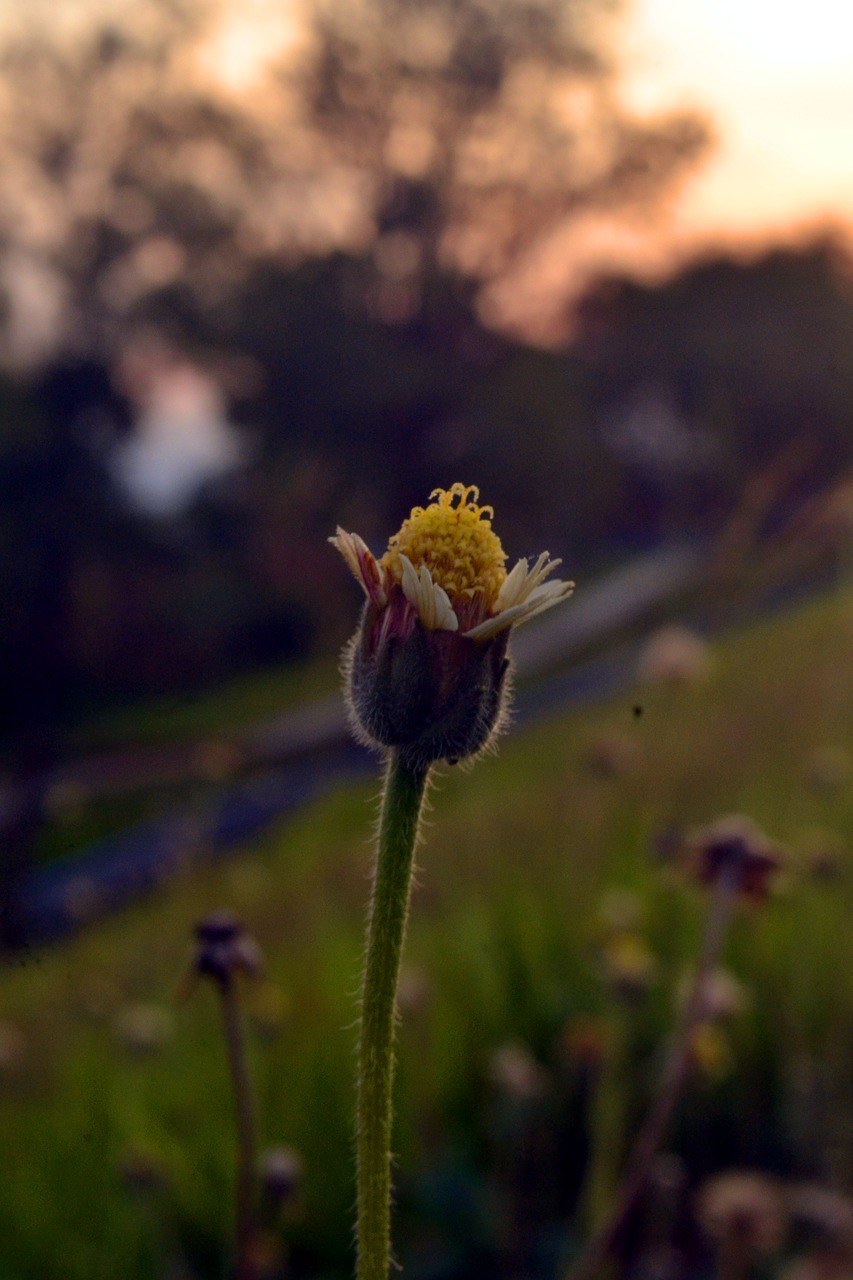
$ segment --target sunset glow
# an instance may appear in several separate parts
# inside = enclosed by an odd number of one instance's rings
[[[675,0],[637,0],[626,35],[626,57],[629,68],[628,90],[631,101],[647,109],[688,101],[706,112],[716,125],[717,145],[713,157],[687,185],[674,212],[676,234],[731,235],[789,231],[796,225],[832,220],[853,222],[853,7],[841,0],[815,0],[807,8],[790,0],[696,0],[685,6]]]
[[[758,252],[769,243],[801,241],[828,229],[853,237],[853,7],[844,0],[815,0],[807,7],[789,0],[633,0],[621,36],[622,93],[627,105],[641,115],[663,114],[681,107],[697,111],[709,121],[716,139],[708,155],[661,206],[631,218],[593,213],[573,223],[528,263],[524,272],[494,288],[485,300],[485,312],[545,341],[565,335],[565,311],[554,312],[553,302],[603,271],[624,269],[651,279],[660,279],[680,263],[704,251]]]

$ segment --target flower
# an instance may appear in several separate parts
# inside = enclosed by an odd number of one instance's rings
[[[784,861],[782,849],[771,841],[751,819],[740,815],[731,815],[720,819],[696,832],[688,842],[688,848],[692,856],[694,873],[702,884],[715,883],[722,874],[733,875],[741,896],[754,903],[760,903],[767,897],[772,883]]]
[[[756,1172],[734,1170],[714,1176],[699,1189],[696,1208],[699,1224],[712,1239],[729,1242],[749,1256],[769,1255],[776,1251],[783,1241],[786,1227],[785,1207],[779,1187],[773,1179]]]
[[[359,535],[340,529],[330,541],[340,551],[367,596],[361,625],[345,656],[354,722],[361,736],[373,745],[404,748],[428,764],[443,757],[452,761],[478,753],[499,726],[506,698],[507,643],[510,630],[571,595],[574,583],[547,579],[561,562],[543,552],[532,567],[522,558],[508,574],[505,567],[506,555],[491,525],[493,508],[479,505],[478,488],[456,483],[446,490],[435,489],[428,507],[415,507],[378,561]]]
[[[494,508],[478,505],[479,489],[456,482],[447,490],[435,489],[429,497],[438,499],[426,508],[415,507],[378,562],[358,535],[340,529],[329,541],[339,549],[373,605],[384,611],[401,592],[409,608],[402,604],[396,621],[410,627],[415,616],[426,629],[451,631],[481,642],[542,612],[570,594],[575,584],[557,580],[544,582],[561,562],[542,553],[531,570],[528,560],[520,559],[508,575],[503,565],[507,557],[490,523]]]
[[[215,911],[202,919],[195,927],[196,945],[193,967],[196,974],[208,977],[220,985],[227,985],[235,972],[240,971],[253,978],[260,975],[263,965],[260,950],[256,942],[244,929],[241,923],[229,911]]]

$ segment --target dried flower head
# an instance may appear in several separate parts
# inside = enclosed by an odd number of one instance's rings
[[[782,850],[768,838],[751,819],[738,815],[733,815],[719,820],[695,833],[688,842],[689,851],[693,857],[693,866],[698,879],[703,883],[712,883],[725,873],[734,874],[743,897],[756,902],[763,901],[768,894],[771,880],[783,864]]]
[[[650,638],[642,652],[639,665],[640,679],[651,684],[674,685],[689,685],[697,683],[706,675],[709,667],[709,651],[706,642],[683,626],[667,626],[658,631]]]
[[[644,938],[635,931],[617,933],[608,939],[601,952],[603,976],[615,996],[628,1002],[640,999],[647,994],[654,982],[657,971],[657,962]]]
[[[510,630],[570,595],[574,584],[559,580],[545,581],[560,562],[543,553],[532,567],[522,558],[508,574],[505,568],[506,555],[491,525],[492,507],[478,505],[478,488],[455,483],[447,490],[435,489],[429,507],[415,507],[378,561],[358,535],[339,529],[330,541],[338,548],[368,597],[359,629],[349,647],[346,661],[353,721],[360,736],[372,746],[401,748],[426,765],[444,758],[453,761],[474,755],[484,747],[500,725],[507,693],[507,643]]]
[[[843,1256],[849,1266],[853,1259],[853,1199],[833,1189],[819,1184],[804,1183],[788,1188],[788,1203],[793,1227],[804,1243],[810,1249]]]
[[[262,1193],[270,1205],[279,1208],[292,1201],[300,1194],[304,1172],[302,1157],[295,1148],[288,1146],[278,1146],[266,1150],[261,1157],[259,1173]]]
[[[786,1229],[786,1212],[780,1189],[772,1179],[760,1173],[732,1171],[712,1177],[700,1190],[697,1202],[697,1216],[702,1227],[709,1236],[717,1241],[736,1240],[745,1252],[753,1256],[772,1254],[782,1245]]]
[[[197,924],[195,931],[197,943],[193,966],[196,974],[208,977],[221,984],[229,982],[234,973],[241,972],[256,978],[262,971],[262,959],[259,947],[230,912],[219,911],[210,914]]]

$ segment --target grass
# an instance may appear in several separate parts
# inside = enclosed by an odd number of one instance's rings
[[[582,1054],[605,1054],[610,1102],[630,1125],[647,1097],[678,987],[701,927],[702,895],[653,853],[659,832],[742,810],[795,850],[794,865],[777,900],[737,920],[727,959],[749,991],[749,1006],[725,1033],[724,1058],[695,1081],[675,1138],[695,1178],[722,1163],[749,1162],[800,1174],[816,1163],[849,1165],[853,982],[849,959],[853,913],[853,782],[843,777],[844,753],[853,751],[853,679],[850,671],[853,595],[847,591],[751,627],[715,646],[710,676],[693,687],[634,689],[603,706],[546,721],[513,736],[468,775],[448,770],[435,785],[405,959],[411,993],[400,1035],[398,1250],[417,1276],[493,1256],[508,1205],[517,1191],[518,1125],[543,1160],[525,1174],[543,1221],[567,1222],[593,1106],[583,1091]],[[303,1154],[306,1181],[300,1204],[283,1223],[297,1272],[330,1278],[350,1274],[354,1025],[376,783],[343,789],[224,864],[213,866],[71,941],[0,973],[0,1018],[6,1038],[6,1067],[0,1067],[0,1149],[13,1176],[0,1180],[0,1275],[5,1280],[151,1279],[180,1254],[204,1277],[227,1275],[232,1157],[230,1102],[212,992],[174,1000],[189,959],[191,925],[209,909],[227,905],[242,917],[268,956],[268,979],[255,993],[251,1050],[265,1142],[294,1144]],[[636,895],[643,935],[655,957],[655,980],[644,1001],[619,1005],[601,975],[599,907],[615,887]],[[522,1044],[548,1083],[534,1123],[496,1078],[496,1050]],[[124,1010],[140,1005],[166,1010],[161,1045],[130,1049],[119,1031]],[[589,769],[590,746],[604,735],[630,748],[631,766],[610,776]],[[831,883],[806,872],[804,850],[819,840],[843,849]],[[151,1157],[163,1185],[131,1191],[120,1173],[131,1152]],[[835,750],[838,779],[810,780],[810,760],[827,746]],[[23,1045],[9,1049],[9,1027],[19,1031]]]
[[[37,837],[33,856],[40,864],[64,858],[101,840],[204,799],[216,781],[218,757],[224,750],[228,768],[228,746],[243,730],[300,708],[313,699],[328,696],[337,679],[337,660],[326,655],[302,666],[277,667],[234,679],[217,689],[99,711],[70,731],[64,748],[70,757],[102,752],[133,755],[134,750],[186,744],[186,776],[155,787],[147,785],[137,788],[117,787],[115,791],[94,796],[61,794]],[[206,751],[212,755],[213,778],[205,781],[203,759]]]
[[[220,734],[224,723],[235,729],[286,712],[317,696],[327,694],[334,684],[337,667],[337,658],[326,656],[299,666],[274,667],[235,678],[215,689],[101,710],[84,718],[69,736],[68,748],[84,751],[125,745],[130,742],[140,744],[176,741]]]

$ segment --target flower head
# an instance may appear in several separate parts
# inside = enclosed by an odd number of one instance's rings
[[[782,849],[770,840],[752,820],[740,815],[731,815],[716,821],[695,833],[688,843],[695,874],[701,883],[712,884],[723,874],[733,875],[741,896],[754,903],[760,903],[767,897],[773,881],[784,862]]]
[[[339,528],[333,542],[366,592],[366,605],[360,629],[349,650],[348,666],[355,723],[371,743],[415,749],[422,760],[455,759],[474,754],[486,744],[500,721],[505,698],[506,652],[509,630],[569,596],[573,583],[547,579],[560,562],[543,553],[532,567],[522,558],[508,574],[505,567],[506,555],[492,527],[493,508],[479,505],[479,489],[455,482],[448,490],[435,489],[428,507],[415,507],[378,560],[359,536]]]
[[[257,944],[245,930],[237,918],[227,911],[215,911],[203,919],[195,926],[196,948],[193,965],[196,974],[208,977],[221,985],[227,985],[235,972],[240,971],[251,977],[258,977],[262,968],[262,958]]]

